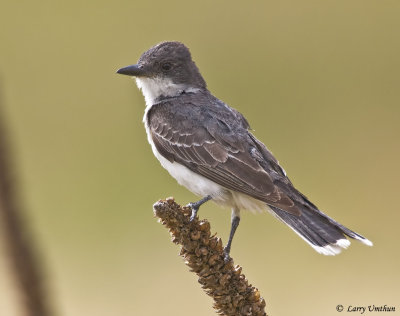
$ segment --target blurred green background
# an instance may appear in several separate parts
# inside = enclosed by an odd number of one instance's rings
[[[0,13],[0,78],[10,141],[13,145],[23,203],[47,270],[47,278],[55,305],[61,316],[110,315],[214,315],[210,298],[203,294],[199,284],[178,255],[178,247],[171,243],[167,231],[153,218],[152,205],[158,199],[173,195],[181,205],[197,198],[175,182],[153,157],[142,123],[144,99],[132,80],[115,74],[116,69],[136,62],[142,52],[162,40],[180,40],[190,47],[193,57],[214,94],[243,113],[251,123],[256,135],[273,151],[297,187],[330,216],[372,240],[375,247],[369,248],[357,242],[337,257],[320,256],[286,227],[269,215],[244,214],[233,247],[232,256],[267,301],[267,312],[271,315],[337,315],[336,306],[393,305],[399,312],[400,274],[399,221],[400,97],[400,2],[360,0],[310,1],[113,1],[4,1]],[[18,306],[3,244],[0,257],[0,316],[18,315]],[[210,220],[214,230],[227,240],[231,213],[210,203],[202,208],[199,215]]]

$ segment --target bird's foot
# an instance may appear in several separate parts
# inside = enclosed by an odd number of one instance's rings
[[[192,209],[192,213],[190,218],[190,222],[191,222],[196,218],[197,214],[198,211],[201,205],[208,201],[212,199],[212,197],[211,196],[207,196],[202,199],[196,202],[194,202],[190,203],[186,206],[189,207]]]
[[[189,207],[190,207],[192,211],[191,216],[189,221],[191,222],[196,218],[198,210],[199,210],[199,205],[196,204],[198,203],[190,203],[186,206]]]
[[[230,249],[227,247],[225,247],[223,251],[224,255],[224,262],[227,263],[233,259],[230,256]]]

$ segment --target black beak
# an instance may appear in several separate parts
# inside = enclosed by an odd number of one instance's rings
[[[132,65],[125,67],[118,70],[117,73],[120,74],[132,76],[138,76],[136,77],[145,76],[146,74],[146,72],[137,65]]]

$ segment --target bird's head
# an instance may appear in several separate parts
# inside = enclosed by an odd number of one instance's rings
[[[118,69],[117,73],[131,76],[136,78],[137,85],[142,91],[148,105],[153,104],[161,99],[176,96],[184,92],[194,92],[199,90],[206,89],[206,84],[192,58],[189,49],[183,44],[179,42],[162,42],[143,53],[139,59],[137,64]]]

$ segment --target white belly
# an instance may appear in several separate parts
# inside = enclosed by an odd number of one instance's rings
[[[214,198],[216,198],[220,195],[223,194],[224,188],[216,183],[211,181],[204,177],[195,173],[186,167],[178,163],[172,163],[159,154],[152,145],[154,154],[158,159],[163,167],[169,172],[171,176],[175,178],[179,184],[185,186],[189,190],[195,194],[201,196],[205,196],[210,195]]]
[[[186,167],[178,163],[172,163],[158,153],[152,144],[154,154],[158,159],[163,167],[169,172],[171,176],[175,178],[179,184],[187,188],[188,190],[197,195],[203,197],[210,195],[213,201],[224,206],[239,209],[245,209],[253,211],[264,211],[270,208],[263,202],[255,199],[245,194],[227,189],[216,183],[192,171]]]

